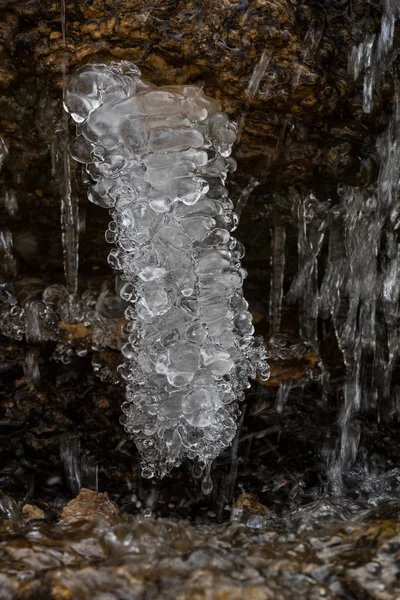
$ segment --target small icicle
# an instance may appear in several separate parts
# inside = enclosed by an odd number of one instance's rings
[[[317,321],[319,298],[318,284],[317,261],[322,245],[327,225],[326,213],[329,206],[318,202],[314,194],[310,193],[305,198],[298,198],[297,203],[298,233],[298,260],[299,270],[297,275],[293,281],[287,296],[289,302],[299,301],[299,328],[301,337],[311,342],[314,348],[318,348],[317,327]]]
[[[286,229],[284,225],[274,225],[272,232],[272,240],[271,265],[272,269],[271,278],[269,318],[271,333],[278,332],[280,328],[281,318],[285,264]]]
[[[18,203],[15,190],[6,191],[8,190],[5,191],[5,207],[7,211],[10,216],[15,217],[18,211]]]
[[[213,487],[213,481],[211,477],[211,469],[212,463],[213,462],[209,461],[206,466],[205,471],[205,475],[203,479],[201,488],[204,495],[209,495],[212,493]]]
[[[239,143],[246,118],[252,101],[258,91],[262,79],[270,63],[272,55],[272,50],[265,48],[261,56],[259,61],[254,69],[247,88],[245,92],[247,99],[242,115],[239,121],[237,137],[236,143]]]
[[[49,143],[50,149],[51,169],[51,176],[56,178],[57,174],[57,167],[59,159],[58,156],[57,149],[57,145],[54,141],[50,141],[50,145]]]
[[[245,207],[251,194],[255,187],[259,186],[259,181],[255,177],[251,176],[248,184],[242,191],[237,202],[235,209],[236,214],[240,217],[242,211]]]
[[[289,395],[292,385],[292,381],[288,380],[283,382],[279,385],[276,397],[275,404],[275,408],[278,414],[282,414],[288,399]]]
[[[0,252],[1,266],[3,274],[10,278],[14,277],[17,273],[17,262],[14,254],[13,239],[10,229],[5,228],[0,231]]]
[[[7,158],[8,154],[8,149],[2,137],[0,137],[0,171],[2,167],[4,162]]]
[[[74,495],[78,494],[81,488],[81,461],[80,440],[76,437],[62,439],[60,450],[60,456],[63,464],[66,477],[71,491]]]
[[[23,367],[25,378],[32,384],[36,387],[40,382],[40,371],[37,353],[33,350],[29,350],[26,355]]]
[[[192,465],[191,472],[192,476],[196,479],[200,479],[203,475],[205,468],[205,464],[197,460],[195,461],[194,461]]]
[[[62,125],[60,133],[60,143],[62,159],[61,221],[62,239],[64,268],[67,289],[70,294],[76,294],[78,287],[79,245],[79,211],[78,198],[72,193],[71,174],[71,169],[69,152],[68,133],[68,114],[63,110],[62,121]],[[66,51],[66,13],[65,0],[61,0],[61,22],[63,47]],[[66,57],[64,56],[62,62],[62,72],[63,102],[65,98],[66,84]],[[53,162],[53,152],[52,154],[52,164]]]
[[[272,54],[272,50],[265,48],[261,56],[259,61],[254,69],[248,86],[246,90],[246,95],[250,102],[256,94],[260,85],[261,81],[270,62]]]
[[[321,40],[325,25],[325,21],[317,18],[314,18],[311,23],[304,39],[304,51],[302,57],[302,62],[298,66],[292,82],[293,89],[296,89],[299,84],[304,67],[303,65],[308,62],[318,48]]]
[[[8,495],[2,494],[0,497],[0,514],[6,515],[10,520],[12,528],[16,531],[20,531],[24,525],[24,523],[20,508],[14,499]]]
[[[391,62],[391,51],[393,46],[396,21],[400,15],[400,5],[398,0],[385,0],[383,4],[383,12],[381,22],[381,29],[377,39],[375,35],[368,37],[357,46],[359,47],[354,47],[349,62],[349,69],[356,80],[361,72],[364,72],[363,93],[363,108],[365,113],[371,113],[373,106],[373,93],[375,88],[385,73],[390,68]]]

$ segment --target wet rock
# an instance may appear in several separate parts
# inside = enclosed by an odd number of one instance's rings
[[[289,334],[279,333],[275,333],[267,339],[267,347],[269,352],[270,378],[264,382],[258,379],[258,382],[267,387],[279,387],[283,382],[298,381],[310,374],[319,361],[318,357],[307,342]]]
[[[27,503],[22,506],[21,512],[24,520],[26,524],[30,524],[32,521],[43,520],[45,519],[45,512],[38,506],[34,504]]]
[[[177,600],[240,600],[245,597],[249,600],[272,600],[273,597],[265,590],[252,586],[242,587],[238,586],[230,587],[225,585],[215,590],[207,588],[206,590],[201,590],[190,592],[186,594],[182,594],[177,597]],[[204,577],[204,573],[198,573],[192,578],[199,577]]]
[[[266,506],[261,503],[255,494],[242,493],[233,505],[231,519],[234,521],[239,521],[247,524],[248,527],[256,529],[264,527],[266,522],[265,516],[266,517],[268,510]]]
[[[119,510],[115,504],[111,502],[107,493],[99,493],[92,490],[83,488],[79,493],[77,497],[72,500],[63,508],[60,519],[61,523],[72,523],[84,519],[103,519],[109,522],[115,521],[119,515]]]
[[[259,382],[269,387],[277,387],[285,381],[296,381],[301,379],[309,373],[317,364],[319,359],[313,352],[305,352],[302,358],[286,361],[278,359],[276,360],[272,357],[269,363],[270,364],[271,374],[269,380],[266,382]]]
[[[386,119],[385,110],[392,92],[390,87],[379,96],[373,116],[358,114],[361,81],[354,84],[346,70],[351,47],[379,27],[380,9],[367,3],[356,17],[348,2],[304,3],[297,5],[290,1],[264,2],[259,0],[224,2],[192,0],[189,4],[162,2],[150,6],[147,0],[113,0],[107,3],[66,1],[66,46],[61,36],[60,5],[50,0],[38,2],[4,0],[0,5],[2,26],[0,40],[5,52],[0,83],[7,87],[0,103],[1,113],[0,133],[9,149],[9,158],[4,165],[2,180],[16,192],[21,213],[28,211],[34,215],[30,228],[31,244],[38,246],[31,258],[21,255],[23,266],[27,261],[48,271],[59,265],[61,247],[56,239],[49,242],[59,206],[59,149],[56,132],[61,128],[61,94],[63,65],[69,73],[86,61],[132,60],[139,65],[145,78],[157,84],[203,83],[206,93],[220,101],[223,109],[240,124],[240,140],[235,150],[239,165],[236,179],[240,185],[247,181],[250,173],[268,186],[268,192],[303,181],[321,187],[354,178],[372,160],[374,135]],[[101,255],[105,217],[92,206],[87,212],[85,238],[82,242],[83,266],[92,266]],[[83,186],[76,181],[74,192],[83,198]],[[39,201],[42,209],[40,215],[34,213]]]
[[[2,518],[4,519],[0,519],[0,532],[12,531],[12,526],[10,520],[6,518]]]
[[[111,524],[104,521],[84,520],[69,525],[36,523],[17,534],[0,533],[0,576],[2,597],[12,600],[23,597],[58,599],[93,597],[113,600],[121,597],[205,600],[209,598],[218,600],[248,597],[257,600],[292,600],[294,588],[299,596],[313,600],[321,597],[330,599],[367,597],[375,599],[394,600],[398,599],[398,524],[394,521],[383,524],[370,515],[364,524],[339,520],[323,524],[317,518],[314,504],[300,512],[300,528],[276,519],[273,527],[267,522],[257,530],[238,523],[222,525],[192,527],[188,522],[126,517]],[[377,544],[367,542],[376,536],[372,529],[386,532]]]

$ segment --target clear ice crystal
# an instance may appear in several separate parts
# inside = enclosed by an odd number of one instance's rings
[[[129,304],[124,314],[132,323],[128,342],[121,348],[125,361],[118,370],[127,383],[122,421],[127,432],[133,435],[141,455],[144,477],[163,476],[187,457],[208,465],[232,440],[236,431],[237,404],[258,369],[265,376],[268,371],[265,346],[253,337],[254,328],[242,292],[242,282],[246,274],[240,263],[244,248],[231,235],[238,222],[224,184],[228,172],[235,169],[236,163],[229,157],[237,129],[214,99],[208,97],[197,86],[171,86],[158,88],[142,80],[136,66],[124,62],[86,66],[70,78],[65,96],[65,108],[77,124],[77,139],[70,144],[74,159],[83,163],[94,181],[88,192],[89,200],[110,210],[112,219],[105,238],[116,245],[108,257],[112,268],[122,271],[121,298]]]

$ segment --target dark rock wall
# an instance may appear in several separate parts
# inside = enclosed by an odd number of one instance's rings
[[[10,152],[1,174],[2,193],[15,194],[20,209],[11,215],[4,209],[2,216],[12,231],[20,272],[40,268],[44,272],[61,271],[61,247],[58,233],[60,188],[57,154],[58,141],[64,134],[61,122],[62,64],[70,72],[87,61],[131,60],[141,68],[145,77],[158,84],[196,82],[203,83],[206,93],[219,99],[225,111],[239,123],[240,135],[234,151],[239,171],[231,178],[232,196],[237,197],[253,175],[260,184],[253,193],[240,230],[242,241],[251,240],[254,223],[246,225],[246,213],[261,214],[266,197],[272,198],[278,192],[284,197],[286,187],[301,184],[318,189],[321,194],[334,194],[338,181],[366,185],[376,174],[374,143],[387,118],[392,89],[389,82],[382,87],[372,116],[362,114],[361,83],[354,84],[347,68],[351,48],[369,33],[380,29],[381,4],[354,0],[295,1],[291,0],[211,0],[177,1],[155,0],[66,1],[66,42],[64,47],[62,35],[61,3],[47,0],[0,0],[0,132]],[[104,261],[107,251],[103,239],[105,216],[95,207],[88,207],[78,171],[74,179],[75,192],[82,198],[81,209],[81,260],[82,271]],[[279,216],[283,208],[278,204],[275,213]],[[2,198],[0,209],[7,204]]]

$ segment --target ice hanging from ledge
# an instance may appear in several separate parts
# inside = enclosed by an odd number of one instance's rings
[[[373,101],[374,91],[377,85],[391,65],[396,22],[400,16],[400,5],[399,0],[383,0],[382,7],[383,11],[381,21],[381,28],[378,36],[375,34],[367,36],[358,46],[353,47],[349,62],[349,69],[356,81],[361,73],[364,72],[363,89],[363,108],[365,113],[371,113],[373,106]]]
[[[126,361],[118,368],[127,385],[122,420],[127,432],[133,435],[142,458],[142,472],[145,477],[163,476],[187,457],[208,465],[233,440],[237,426],[238,402],[258,370],[262,379],[269,377],[263,341],[254,337],[253,322],[241,289],[246,271],[240,266],[244,247],[229,233],[236,228],[238,219],[224,184],[228,172],[234,170],[236,162],[229,156],[236,137],[236,127],[221,110],[219,104],[194,85],[158,87],[142,80],[138,68],[133,64],[122,62],[85,66],[69,79],[65,96],[65,108],[77,124],[77,136],[71,146],[71,155],[85,166],[94,182],[88,190],[89,200],[110,210],[112,218],[105,238],[116,245],[109,254],[109,265],[120,272],[124,282],[120,294],[130,304],[126,310],[128,341],[122,350]]]

